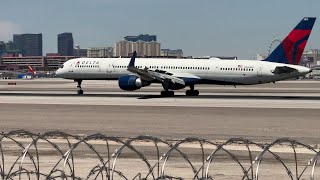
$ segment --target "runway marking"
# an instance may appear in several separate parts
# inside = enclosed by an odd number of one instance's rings
[[[301,108],[316,109],[320,109],[320,101],[304,100],[276,99],[244,99],[246,98],[238,99],[223,99],[219,98],[207,99],[181,98],[163,98],[145,99],[141,99],[130,97],[107,97],[65,96],[53,96],[55,97],[47,96],[0,96],[0,103],[3,104],[53,104],[57,105],[61,104],[68,105],[104,105],[127,106],[148,106],[187,107],[231,107],[254,108],[287,108],[296,109]]]

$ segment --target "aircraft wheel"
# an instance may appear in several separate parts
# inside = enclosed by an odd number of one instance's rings
[[[194,90],[193,94],[194,96],[198,96],[199,95],[199,91],[198,90]]]
[[[186,92],[186,96],[198,96],[199,95],[199,91],[197,90],[187,90]]]
[[[78,90],[77,93],[78,94],[80,95],[83,94],[83,90]]]
[[[174,91],[161,91],[161,96],[166,97],[170,97],[174,96]]]
[[[174,96],[174,91],[169,91],[169,95],[170,97]]]
[[[186,96],[191,96],[191,90],[187,90],[186,92]]]

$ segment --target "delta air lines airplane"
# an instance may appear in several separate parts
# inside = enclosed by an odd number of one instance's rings
[[[75,80],[78,84],[78,94],[84,94],[81,86],[82,80],[118,80],[119,87],[123,90],[128,91],[134,91],[154,83],[158,83],[162,84],[164,90],[160,92],[162,96],[174,96],[173,90],[183,89],[187,86],[191,89],[186,91],[186,96],[199,96],[199,91],[195,89],[195,85],[202,84],[235,85],[250,85],[267,83],[279,81],[306,75],[312,71],[310,68],[298,65],[316,19],[312,17],[305,17],[299,23],[267,58],[261,61],[249,60],[225,60],[217,58],[205,59],[175,59],[153,58],[136,58],[136,52],[134,52],[132,58],[78,58],[67,61],[56,71],[56,75],[62,78]]]

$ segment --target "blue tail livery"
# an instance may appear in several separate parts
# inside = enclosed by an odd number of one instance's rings
[[[300,22],[277,47],[264,61],[268,61],[273,62],[288,64],[295,64],[295,65],[299,64],[300,59],[306,45],[316,19],[315,17],[304,17]]]

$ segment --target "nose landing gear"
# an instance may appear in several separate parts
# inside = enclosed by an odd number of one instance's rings
[[[78,83],[77,88],[78,88],[77,93],[78,94],[80,95],[84,93],[81,86],[82,80],[74,80]]]

